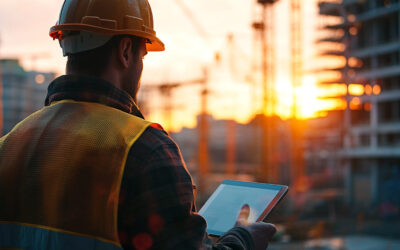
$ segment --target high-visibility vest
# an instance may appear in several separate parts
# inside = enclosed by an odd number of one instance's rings
[[[116,109],[100,104],[67,100],[55,103],[33,114],[19,124],[8,134],[0,139],[0,249],[33,249],[42,250],[46,249],[69,250],[74,249],[95,250],[122,249],[119,241],[117,227],[118,197],[125,164],[130,148],[151,123]]]

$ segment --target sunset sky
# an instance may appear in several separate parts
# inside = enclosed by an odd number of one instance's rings
[[[166,52],[150,53],[145,60],[145,68],[142,79],[143,85],[173,82],[188,81],[202,77],[204,68],[208,70],[210,94],[208,111],[218,118],[233,118],[240,122],[246,122],[254,115],[255,107],[259,108],[261,104],[261,90],[256,91],[258,96],[254,102],[252,86],[247,79],[252,73],[252,61],[258,52],[253,49],[253,32],[250,25],[254,20],[252,15],[256,0],[182,0],[204,31],[205,35],[201,35],[175,0],[150,0],[153,9],[157,34],[166,44]],[[57,20],[63,0],[0,0],[0,57],[19,57],[26,70],[53,71],[60,75],[64,72],[65,62],[58,44],[48,36],[49,29]],[[290,25],[288,0],[281,0],[276,6],[276,36],[277,69],[276,90],[279,96],[277,112],[283,117],[290,116],[291,97],[290,70]],[[304,49],[305,69],[304,86],[298,90],[301,105],[300,110],[303,117],[314,116],[319,107],[332,105],[319,99],[316,79],[311,75],[307,74],[307,70],[313,68],[313,62],[316,54],[314,43],[318,25],[316,0],[304,0],[305,11],[304,26]],[[200,109],[200,86],[180,88],[174,92],[173,128],[177,130],[184,126],[195,127],[196,115]],[[154,91],[148,93],[151,101],[148,107],[151,111],[148,119],[163,123],[163,98]],[[227,37],[230,33],[234,35],[234,44],[228,47]],[[214,56],[217,52],[221,54],[221,62],[217,63]],[[32,60],[36,55],[38,60]]]

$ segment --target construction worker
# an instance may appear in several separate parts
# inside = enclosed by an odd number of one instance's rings
[[[239,224],[213,244],[206,234],[206,221],[195,211],[192,181],[177,146],[159,126],[144,120],[135,103],[143,66],[142,60],[148,51],[164,51],[164,45],[157,37],[153,27],[152,11],[147,0],[65,0],[57,24],[51,28],[50,36],[59,40],[64,56],[68,57],[65,75],[54,80],[49,86],[44,108],[30,116],[15,127],[11,132],[0,139],[0,249],[102,249],[265,249],[275,230],[271,224],[257,223],[250,225]]]

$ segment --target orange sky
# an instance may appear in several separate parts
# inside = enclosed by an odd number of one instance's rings
[[[247,79],[251,73],[251,65],[254,54],[252,47],[252,31],[250,27],[253,19],[252,14],[253,0],[181,0],[186,4],[205,31],[207,38],[201,37],[187,17],[173,0],[150,0],[155,18],[155,27],[159,37],[165,42],[167,51],[160,53],[151,53],[146,57],[143,84],[155,84],[174,81],[183,81],[201,77],[203,67],[209,68],[209,85],[213,91],[209,101],[209,111],[218,118],[234,118],[242,123],[248,121],[254,113],[253,91]],[[63,73],[65,62],[57,42],[53,42],[48,36],[49,27],[56,22],[63,0],[0,0],[0,36],[1,40],[0,55],[7,57],[20,57],[24,66],[29,70],[33,69]],[[291,103],[290,76],[289,8],[288,0],[282,0],[276,5],[277,17],[276,23],[277,33],[277,71],[276,88],[280,98],[277,112],[285,117],[289,115]],[[199,87],[187,87],[174,92],[174,105],[178,108],[172,113],[175,123],[174,130],[185,126],[195,127],[195,118],[200,108]],[[305,70],[312,68],[316,52],[314,49],[315,31],[318,25],[315,5],[317,0],[304,0],[305,10],[304,28],[305,26],[304,44]],[[316,83],[314,77],[306,76],[304,87],[298,91],[303,104],[302,116],[314,116],[315,106],[324,105],[317,97],[318,92],[315,87]],[[148,119],[162,123],[163,118],[162,101],[159,95],[152,93],[151,114]],[[227,48],[227,36],[230,32],[235,35],[234,54]],[[216,52],[220,52],[222,56],[221,64],[216,64],[213,56]],[[34,62],[30,56],[42,53],[43,57]],[[229,58],[236,58],[234,63],[229,63]],[[257,91],[258,99],[261,99],[261,91]],[[258,107],[262,104],[255,102]]]

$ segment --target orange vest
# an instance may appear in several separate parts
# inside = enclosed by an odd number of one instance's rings
[[[130,148],[151,123],[116,109],[101,104],[84,102],[61,101],[44,108],[30,116],[19,124],[8,134],[0,139],[0,247],[31,249],[121,249],[117,229],[117,217],[119,192],[125,164]]]

